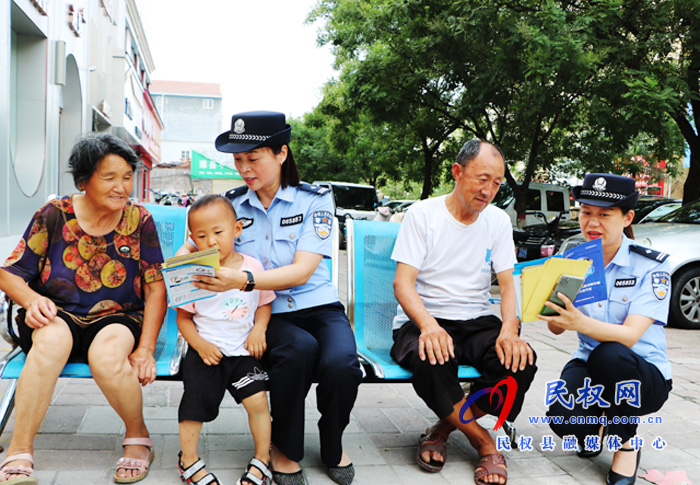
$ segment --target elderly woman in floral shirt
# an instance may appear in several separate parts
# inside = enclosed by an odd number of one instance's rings
[[[17,386],[15,427],[6,460],[0,466],[0,483],[33,484],[33,440],[48,408],[59,375],[70,356],[84,358],[89,363],[94,379],[126,426],[123,457],[117,462],[114,478],[116,483],[131,483],[145,478],[153,455],[153,445],[143,418],[141,386],[155,381],[156,369],[153,353],[166,308],[165,289],[160,269],[163,260],[153,219],[146,209],[129,200],[139,159],[125,142],[109,134],[90,134],[80,139],[73,148],[69,159],[70,171],[81,193],[52,200],[37,211],[17,247],[0,269],[0,288],[22,307],[17,319],[21,347],[28,355]]]

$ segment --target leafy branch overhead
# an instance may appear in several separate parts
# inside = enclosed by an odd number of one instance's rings
[[[409,179],[423,183],[422,198],[430,195],[436,185],[446,178],[456,150],[468,138],[480,137],[501,145],[508,163],[507,181],[515,191],[519,210],[524,211],[527,184],[561,166],[578,167],[578,175],[591,170],[616,170],[620,160],[634,160],[633,155],[642,155],[647,163],[667,159],[669,167],[682,156],[684,140],[691,147],[693,164],[688,178],[696,181],[692,189],[686,183],[686,196],[698,199],[700,188],[700,144],[687,107],[698,102],[700,6],[696,0],[579,0],[563,1],[541,0],[498,1],[488,0],[320,0],[308,20],[323,23],[318,42],[332,46],[340,76],[327,85],[322,103],[304,119],[316,130],[326,130],[321,138],[327,149],[325,168],[328,176],[354,177],[370,183],[384,177],[395,180]],[[322,162],[311,157],[308,161],[313,166]],[[519,188],[514,182],[516,178],[524,184]]]

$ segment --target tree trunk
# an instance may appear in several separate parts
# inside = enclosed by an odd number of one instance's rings
[[[423,184],[420,199],[427,199],[431,195],[432,191],[432,184],[433,162],[433,151],[429,148],[427,143],[425,139],[423,139],[422,144],[422,150],[424,158]]]
[[[517,214],[516,218],[517,228],[520,229],[524,228],[526,225],[527,195],[527,187],[524,187],[524,183],[521,185],[517,185],[517,189],[514,190],[515,204],[514,208],[515,208]]]
[[[685,205],[700,199],[700,150],[691,148],[690,155],[690,168],[686,180],[684,184],[683,205]]]

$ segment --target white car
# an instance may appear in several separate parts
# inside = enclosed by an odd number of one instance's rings
[[[669,261],[671,266],[672,286],[669,319],[669,326],[691,329],[700,329],[700,200],[680,208],[654,221],[633,225],[635,239],[640,244],[669,254]],[[583,236],[579,234],[566,239],[560,249],[560,253],[584,241]]]

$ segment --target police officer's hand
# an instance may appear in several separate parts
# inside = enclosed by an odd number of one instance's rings
[[[247,282],[247,276],[243,272],[225,267],[221,267],[216,273],[216,277],[202,276],[197,276],[198,281],[194,285],[198,288],[204,289],[216,292],[221,292],[233,289],[242,289]]]
[[[451,358],[455,358],[454,350],[453,339],[436,321],[435,323],[421,330],[419,341],[419,356],[421,360],[425,361],[426,357],[433,366],[437,363],[442,365]]]
[[[524,370],[528,362],[531,366],[534,362],[534,354],[532,348],[528,345],[526,341],[520,338],[517,332],[508,331],[504,329],[500,333],[496,340],[495,349],[500,362],[507,368],[514,372],[520,370]]]
[[[562,307],[547,300],[544,305],[554,310],[559,314],[551,316],[538,315],[538,319],[542,320],[561,329],[566,330],[583,331],[584,314],[574,306],[572,302],[565,294],[558,292],[557,295],[566,306]]]

